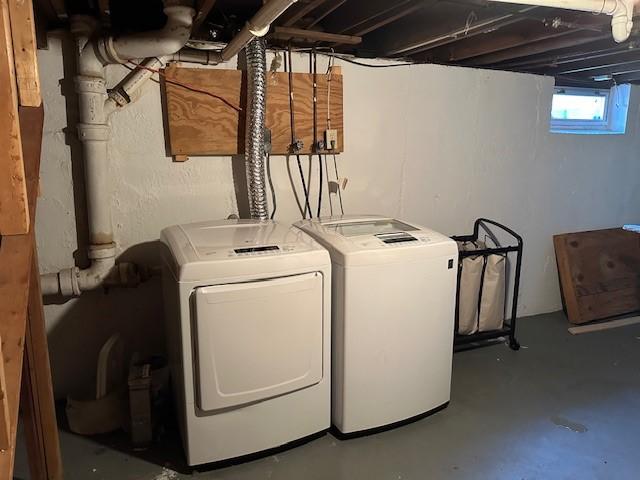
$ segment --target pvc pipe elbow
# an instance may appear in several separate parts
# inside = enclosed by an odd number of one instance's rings
[[[97,44],[99,55],[108,63],[124,63],[129,60],[143,58],[171,55],[179,51],[189,39],[195,12],[192,7],[181,5],[169,5],[163,10],[167,16],[167,21],[164,27],[160,30],[135,34],[119,38],[107,37],[100,40]]]
[[[630,36],[633,26],[633,16],[635,4],[637,0],[618,0],[616,7],[612,13],[611,25],[612,29],[612,35],[615,42],[620,43],[626,41]]]

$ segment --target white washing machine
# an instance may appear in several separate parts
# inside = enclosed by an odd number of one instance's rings
[[[345,435],[357,435],[407,422],[446,406],[450,397],[458,248],[453,240],[437,232],[391,218],[372,216],[344,216],[300,221],[296,225],[315,238],[329,250],[332,260],[333,284],[332,323],[332,422]]]
[[[328,429],[330,421],[330,259],[326,250],[300,229],[274,222],[261,222],[249,220],[230,220],[173,226],[162,230],[161,241],[167,246],[163,277],[169,356],[182,436],[189,465],[222,461],[278,447]]]

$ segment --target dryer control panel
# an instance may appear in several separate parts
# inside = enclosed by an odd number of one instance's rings
[[[237,255],[261,255],[278,252],[281,249],[276,245],[271,245],[267,246],[260,246],[240,248],[234,249],[234,253]]]

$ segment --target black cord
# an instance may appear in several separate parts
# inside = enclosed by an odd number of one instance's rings
[[[269,219],[274,219],[276,213],[277,207],[277,202],[276,195],[273,184],[271,172],[271,163],[270,154],[266,154],[266,167],[268,183],[271,191],[272,203],[273,209]]]
[[[325,56],[330,57],[337,58],[348,63],[364,67],[373,68],[383,68],[402,67],[414,65],[424,63],[424,62],[401,63],[385,64],[371,64],[357,61],[345,56],[333,54],[319,52],[319,54]]]
[[[339,195],[339,200],[341,212],[342,215],[344,215],[343,203],[342,199],[340,182],[339,177],[337,163],[336,156],[337,155],[333,154],[334,167],[336,176],[338,193]]]
[[[326,179],[330,209],[330,215],[333,216],[333,209],[330,185],[329,173],[327,161],[327,156],[325,153],[324,158],[324,168],[327,174],[327,179]]]
[[[317,217],[319,218],[321,215],[322,196],[323,186],[323,170],[322,159],[320,154],[318,154],[319,177],[319,189],[318,200]]]
[[[291,128],[291,143],[293,148],[296,140],[295,131],[295,120],[293,96],[293,86],[292,55],[291,44],[288,48],[288,79],[290,116]],[[309,202],[309,192],[306,183],[299,154],[296,153],[297,162],[305,199],[305,204],[303,216],[306,220],[307,210],[309,213],[309,217],[312,218],[312,211]]]

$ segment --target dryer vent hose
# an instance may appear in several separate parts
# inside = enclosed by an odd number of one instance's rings
[[[264,137],[266,102],[266,47],[264,39],[257,37],[250,42],[246,48],[247,80],[247,99],[245,141],[245,155],[250,212],[251,218],[265,220],[269,218],[266,192],[265,169],[265,155]]]

